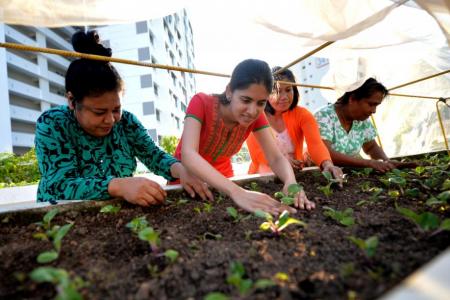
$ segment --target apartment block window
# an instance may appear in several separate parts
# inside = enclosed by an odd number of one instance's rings
[[[177,125],[177,129],[180,129],[180,119],[177,117],[175,117],[175,120]]]
[[[157,133],[156,129],[148,129],[147,132],[148,134],[156,144],[157,141]]]
[[[157,97],[159,94],[159,87],[155,82],[153,87],[154,91],[154,93]]]
[[[175,95],[173,95],[175,106],[176,107],[178,107],[178,97]]]
[[[154,103],[153,101],[149,101],[147,102],[143,102],[143,115],[151,115],[155,113]]]
[[[168,31],[168,35],[170,43],[173,44],[174,42],[174,38],[170,31]]]
[[[176,75],[175,77],[174,73],[171,72],[171,75],[174,86],[176,86]]]
[[[173,65],[175,65],[175,59],[174,54],[170,51],[169,53],[172,64]]]
[[[158,63],[154,56],[151,56],[151,60],[152,64],[157,64]]]
[[[147,21],[141,21],[136,23],[136,33],[138,34],[145,33],[149,30],[148,29]]]
[[[184,112],[186,112],[186,105],[183,103],[181,103],[181,110]]]
[[[152,86],[152,76],[151,74],[147,74],[145,75],[141,75],[140,78],[141,88],[147,88]]]
[[[150,60],[150,51],[148,47],[144,47],[142,48],[138,48],[138,60],[141,61],[145,61]]]
[[[159,109],[156,109],[155,112],[156,116],[156,120],[159,122],[161,117],[161,113]]]

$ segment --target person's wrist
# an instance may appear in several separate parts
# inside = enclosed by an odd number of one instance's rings
[[[320,166],[321,170],[325,170],[325,169],[333,166],[333,164],[331,160],[324,160],[321,164]]]
[[[109,182],[108,187],[108,192],[111,196],[116,197],[122,197],[122,192],[121,194],[122,189],[120,188],[121,182],[122,181],[121,178],[114,178]]]

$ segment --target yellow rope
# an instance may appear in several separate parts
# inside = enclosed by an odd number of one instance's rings
[[[124,59],[103,56],[62,50],[48,48],[44,48],[18,44],[12,43],[0,43],[0,47],[25,51],[39,52],[59,55],[64,56],[73,57],[96,60],[120,63],[162,69],[198,74],[215,76],[222,77],[230,77],[230,75],[224,74],[205,71],[196,70],[185,68],[173,66],[157,64],[148,63]]]
[[[273,74],[276,75],[284,71],[290,67],[294,65],[308,57],[316,53],[326,47],[334,43],[334,41],[329,41],[316,48],[297,59],[280,69]]]
[[[423,78],[419,79],[406,83],[397,86],[391,87],[393,88],[388,89],[389,91],[403,87],[419,82],[436,77],[447,73],[450,72],[450,70],[448,70],[428,76]]]
[[[444,140],[444,143],[448,154],[450,157],[450,151],[447,139],[447,137],[441,115],[438,104],[443,101],[445,104],[445,100],[441,100],[441,99],[436,102],[436,107],[438,118],[438,119],[443,136]]]
[[[372,114],[370,117],[375,129],[377,132],[377,140],[378,142],[380,147],[383,148],[381,141],[380,134],[379,136],[378,131],[375,120]]]

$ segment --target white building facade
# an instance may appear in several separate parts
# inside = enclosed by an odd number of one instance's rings
[[[56,55],[0,48],[0,152],[13,152],[20,154],[25,152],[34,146],[34,133],[37,119],[42,112],[54,106],[65,104],[64,75],[71,61],[66,58]],[[75,31],[73,27],[55,28],[51,29],[45,28],[0,24],[0,42],[6,42],[73,51],[70,41],[72,35]]]
[[[304,60],[289,69],[293,71],[298,83],[314,85],[323,85],[321,82],[323,78],[329,69],[329,59],[312,56]],[[323,89],[304,87],[298,87],[300,97],[299,104],[307,108],[314,113],[318,109],[326,105],[329,101],[322,94]]]
[[[122,102],[123,108],[135,114],[145,127],[154,141],[159,141],[162,136],[171,135],[180,137],[182,132],[185,113],[188,103],[195,92],[195,78],[193,74],[176,71],[121,64],[115,64],[125,83],[125,92]],[[130,24],[113,25],[96,28],[104,44],[112,48],[114,57],[158,64],[182,67],[194,69],[194,49],[192,28],[186,10],[158,19],[142,21]]]

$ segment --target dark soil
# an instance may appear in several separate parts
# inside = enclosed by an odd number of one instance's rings
[[[262,219],[254,217],[236,223],[227,215],[226,208],[233,205],[231,199],[217,195],[211,212],[205,212],[202,201],[195,199],[183,204],[175,203],[180,199],[190,199],[181,192],[171,192],[168,199],[172,202],[162,206],[143,208],[123,203],[121,211],[116,214],[99,213],[101,202],[75,204],[62,209],[51,223],[62,225],[70,221],[76,223],[63,240],[60,258],[49,265],[64,269],[86,281],[89,285],[80,290],[85,299],[201,299],[210,292],[221,292],[233,298],[266,299],[376,299],[450,245],[450,232],[425,232],[396,212],[393,199],[377,178],[381,175],[357,176],[348,170],[349,178],[343,190],[335,189],[328,199],[316,187],[326,184],[325,179],[319,172],[300,172],[297,179],[303,183],[309,199],[315,199],[317,207],[313,212],[300,211],[294,216],[308,224],[307,228],[295,226],[288,227],[280,237],[259,230]],[[32,235],[38,230],[34,223],[43,218],[44,210],[0,215],[0,299],[30,299],[55,298],[56,290],[50,283],[36,284],[27,275],[40,265],[35,261],[39,253],[52,248],[51,242],[34,239]],[[148,243],[142,241],[124,225],[137,216],[144,216],[161,235],[161,250],[176,249],[180,255],[172,265],[163,256],[152,253]],[[442,219],[450,217],[449,205],[426,206],[424,202],[433,194],[440,194],[439,187],[449,174],[444,172],[437,188],[428,190],[419,183],[408,180],[410,186],[419,188],[422,193],[417,199],[401,197],[396,200],[398,205],[412,209],[417,212],[431,211]],[[247,295],[240,295],[237,289],[226,282],[232,261],[240,261],[245,266],[246,278],[257,279],[272,279],[277,285],[264,289],[252,289]],[[350,207],[354,209],[355,225],[346,227],[323,215],[323,205],[340,210]],[[351,235],[364,239],[376,235],[380,241],[374,257],[370,258],[346,237]],[[384,189],[378,200],[370,201],[371,192],[361,192],[361,186],[365,181]],[[257,181],[261,191],[272,195],[281,189],[281,183]],[[274,277],[280,271],[290,276],[286,282]],[[369,200],[364,204],[356,205],[360,200]],[[201,208],[201,212],[196,212],[195,207]],[[419,178],[416,174],[407,178]]]

